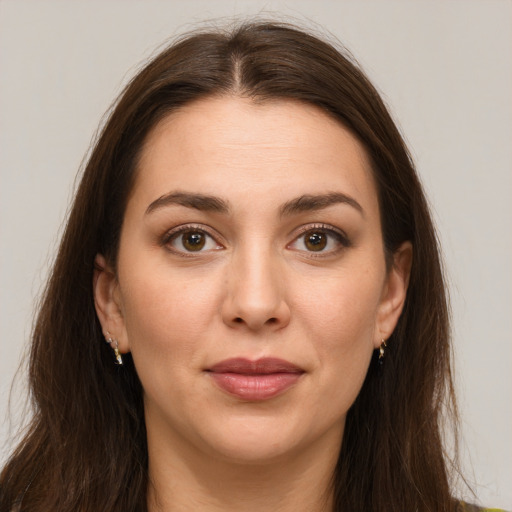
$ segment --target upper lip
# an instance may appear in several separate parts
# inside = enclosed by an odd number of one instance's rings
[[[208,369],[208,371],[216,373],[232,373],[248,375],[262,375],[280,373],[304,373],[303,369],[283,359],[266,357],[254,360],[243,358],[233,358],[221,361]]]

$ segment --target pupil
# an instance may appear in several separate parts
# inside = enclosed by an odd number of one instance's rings
[[[314,251],[318,251],[322,250],[326,247],[327,243],[327,236],[323,233],[313,233],[308,235],[306,239],[306,245],[310,250]]]
[[[205,236],[201,233],[189,233],[184,236],[183,240],[183,244],[186,249],[193,251],[197,251],[203,248],[205,244]]]

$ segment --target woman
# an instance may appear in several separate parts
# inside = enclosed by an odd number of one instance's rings
[[[423,193],[404,143],[374,88],[352,62],[329,45],[288,25],[247,24],[231,32],[206,32],[185,37],[156,57],[131,81],[114,108],[85,169],[34,330],[30,369],[31,387],[36,408],[31,426],[2,473],[0,509],[31,511],[224,510],[449,511],[464,507],[452,499],[441,439],[442,413],[456,414],[450,371],[448,313],[436,238]]]

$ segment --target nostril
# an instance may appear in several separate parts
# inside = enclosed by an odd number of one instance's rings
[[[273,318],[270,318],[264,323],[268,325],[272,325],[278,323],[278,319],[275,317],[271,317]],[[233,319],[233,322],[238,324],[245,323],[243,319],[241,317],[237,317]]]

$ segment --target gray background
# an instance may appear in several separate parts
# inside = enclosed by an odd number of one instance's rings
[[[445,254],[452,297],[456,372],[463,423],[463,468],[483,504],[512,508],[512,324],[512,205],[512,2],[508,0],[392,0],[200,1],[15,1],[0,1],[0,399],[1,421],[7,412],[10,386],[29,336],[33,307],[53,256],[78,169],[102,115],[135,69],[166,39],[216,17],[281,14],[281,19],[295,18],[309,26],[318,24],[335,35],[351,50],[383,94],[410,145],[432,204]],[[11,420],[0,423],[0,457],[4,457],[22,412],[24,376],[21,372],[11,400]]]

